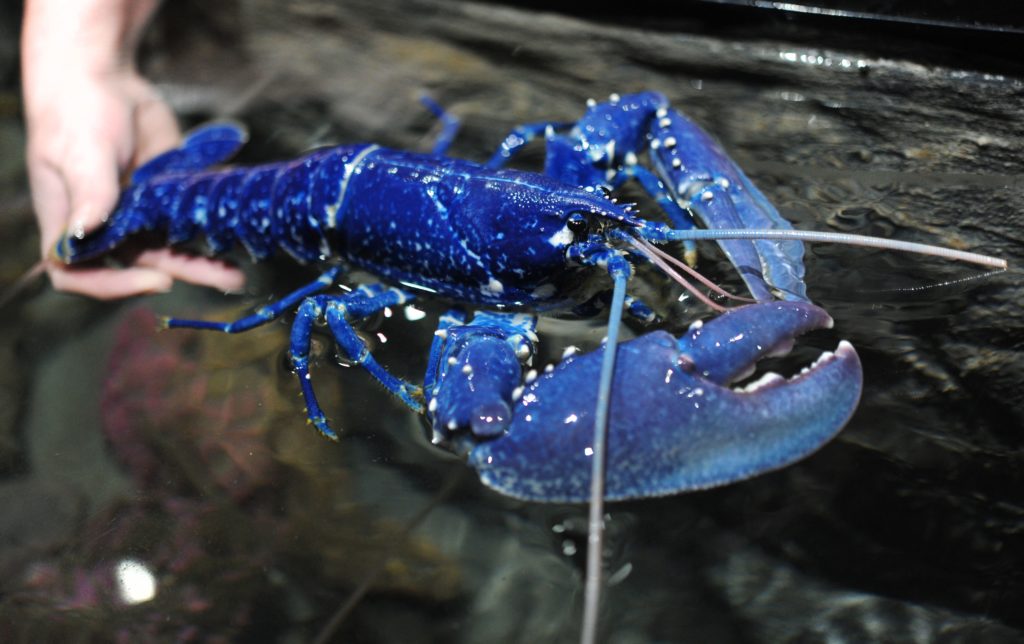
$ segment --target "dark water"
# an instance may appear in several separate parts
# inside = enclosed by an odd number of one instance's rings
[[[248,296],[231,298],[181,285],[168,295],[105,305],[35,287],[3,309],[0,562],[0,628],[4,641],[315,641],[571,641],[577,637],[585,544],[584,507],[519,503],[484,490],[465,465],[430,445],[421,422],[357,370],[338,365],[326,334],[317,335],[314,384],[343,439],[329,444],[305,424],[297,386],[286,365],[288,320],[233,338],[190,332],[154,333],[152,313],[228,320],[312,278],[309,272],[280,262],[252,269]],[[367,140],[424,149],[431,122],[414,101],[424,89],[465,119],[456,154],[483,159],[515,122],[576,117],[586,96],[645,88],[662,90],[719,138],[795,226],[894,236],[1000,254],[1020,265],[1021,187],[1021,76],[989,76],[975,64],[931,67],[856,50],[812,48],[766,34],[733,39],[598,26],[555,16],[450,3],[313,4],[276,12],[264,2],[242,2],[208,15],[194,7],[165,20],[192,20],[191,34],[158,31],[148,68],[187,121],[229,113],[253,128],[248,161],[288,157],[318,142]],[[607,641],[1020,641],[1024,595],[1021,377],[1024,334],[1019,272],[962,282],[978,271],[937,261],[852,248],[818,247],[807,256],[810,294],[835,317],[835,329],[806,337],[794,355],[797,364],[848,338],[865,362],[865,392],[858,412],[840,437],[802,464],[724,489],[610,506],[603,634]],[[5,156],[2,279],[7,283],[34,261],[36,245],[18,156],[22,140],[12,85],[1,122]],[[426,302],[419,310],[397,310],[361,329],[385,365],[418,380],[440,303]],[[543,327],[547,350],[597,341],[601,327],[552,320]],[[156,594],[126,600],[124,580],[149,576]],[[728,283],[731,274],[709,248],[705,268]],[[705,314],[681,306],[677,323]]]

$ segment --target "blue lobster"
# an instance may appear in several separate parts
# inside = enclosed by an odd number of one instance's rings
[[[860,397],[862,374],[857,354],[845,341],[792,380],[770,375],[736,391],[729,384],[747,375],[758,359],[789,347],[797,334],[832,325],[827,313],[806,301],[800,240],[762,238],[765,231],[795,232],[744,174],[706,134],[653,91],[592,103],[578,123],[532,123],[513,129],[486,165],[445,157],[458,123],[430,102],[445,127],[430,155],[363,144],[319,149],[293,161],[248,167],[219,167],[247,140],[244,130],[228,122],[195,130],[181,145],[137,169],[107,224],[89,235],[64,237],[55,250],[58,259],[72,265],[98,258],[147,230],[163,235],[167,244],[180,244],[203,234],[212,253],[224,253],[238,241],[258,261],[281,250],[303,263],[332,262],[318,279],[247,317],[228,323],[168,318],[167,326],[242,332],[296,309],[289,350],[312,423],[326,438],[337,438],[314,395],[308,367],[313,324],[324,319],[343,353],[365,369],[411,409],[429,416],[436,442],[466,455],[485,485],[520,499],[579,502],[588,500],[601,352],[570,356],[540,376],[528,368],[537,349],[537,314],[552,312],[592,315],[604,308],[609,292],[602,274],[623,285],[639,264],[654,263],[668,272],[689,267],[653,246],[682,239],[689,264],[696,260],[694,216],[707,228],[740,237],[743,229],[758,231],[751,239],[719,239],[720,246],[738,270],[756,303],[734,308],[676,338],[663,331],[651,332],[615,347],[607,459],[606,499],[623,499],[676,493],[739,481],[803,458],[834,437],[852,414]],[[454,308],[440,319],[422,386],[397,378],[377,363],[352,326],[355,321],[425,294],[454,302]],[[607,195],[633,179],[660,205],[669,224],[644,218]],[[548,151],[543,175],[501,167],[530,140],[543,134]],[[327,293],[349,266],[371,271],[383,281],[342,293]],[[648,323],[657,317],[649,305],[632,296],[624,301],[625,313]]]

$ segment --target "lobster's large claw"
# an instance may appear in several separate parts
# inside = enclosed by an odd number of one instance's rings
[[[862,375],[859,358],[845,340],[834,353],[825,353],[809,368],[789,380],[770,374],[741,390],[732,390],[726,383],[749,369],[757,359],[789,344],[794,335],[810,329],[830,326],[832,320],[819,308],[806,303],[778,302],[742,307],[692,329],[679,340],[664,332],[652,332],[618,347],[609,425],[606,497],[611,500],[663,495],[727,484],[785,466],[809,455],[830,440],[850,418],[860,398]],[[594,411],[601,351],[567,359],[525,389],[506,436],[478,444],[468,456],[485,484],[505,494],[529,500],[581,502],[589,498]]]

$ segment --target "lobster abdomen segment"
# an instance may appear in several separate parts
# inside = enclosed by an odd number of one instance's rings
[[[245,139],[245,132],[236,126],[215,124],[203,127],[185,139],[181,147],[157,157],[134,173],[133,182],[124,192],[105,226],[83,237],[68,236],[57,245],[56,256],[68,264],[91,260],[123,244],[130,236],[146,231],[166,232],[168,244],[184,243],[203,233],[212,254],[227,252],[237,240],[258,260],[269,258],[280,248],[303,263],[332,255],[324,230],[340,207],[347,178],[354,170],[362,153],[377,146],[366,145],[342,146],[312,152],[294,161],[240,168],[208,169],[226,160]],[[233,147],[223,140],[233,138]]]

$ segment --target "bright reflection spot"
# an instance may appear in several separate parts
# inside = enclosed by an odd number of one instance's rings
[[[383,333],[377,332],[377,336],[379,340],[382,344],[387,342],[387,338]]]
[[[609,576],[606,582],[608,586],[613,586],[618,584],[625,580],[629,576],[633,569],[633,566],[631,562],[626,562],[620,569]]]
[[[585,447],[584,452],[585,456],[592,456],[594,452],[592,448],[593,447]]]
[[[405,318],[409,321],[418,321],[426,317],[426,312],[412,305],[407,305],[404,309]]]
[[[565,424],[570,424],[574,423],[578,421],[578,416],[575,414],[571,414],[565,418],[564,423]]]
[[[567,539],[562,541],[562,551],[565,556],[572,556],[576,554],[577,550],[576,544],[571,540]]]
[[[116,580],[119,596],[124,603],[132,605],[150,601],[156,595],[156,580],[150,569],[142,562],[132,559],[125,559],[118,563],[115,570]]]

